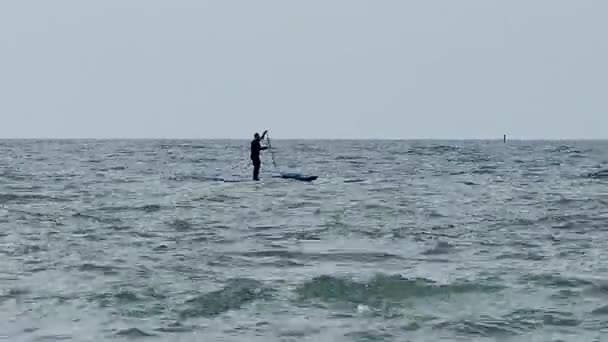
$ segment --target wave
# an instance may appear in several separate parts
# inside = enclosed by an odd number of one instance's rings
[[[575,317],[572,313],[555,311],[546,311],[534,309],[518,309],[502,317],[498,318],[487,316],[481,316],[476,319],[467,319],[454,321],[442,322],[434,326],[435,329],[448,329],[464,335],[484,337],[507,337],[521,335],[527,332],[548,326],[559,327],[574,327],[580,325],[581,321]]]
[[[125,316],[138,317],[149,317],[165,313],[167,309],[166,296],[155,289],[151,287],[137,287],[136,285],[124,284],[118,284],[113,286],[111,290],[104,292],[88,294],[86,297],[89,303],[93,303],[103,308],[113,308]]]
[[[235,254],[250,257],[261,257],[259,258],[273,257],[304,260],[309,261],[335,261],[344,262],[348,261],[365,262],[372,262],[385,261],[391,259],[402,260],[403,258],[394,254],[378,252],[351,252],[331,253],[312,253],[294,252],[286,250],[261,250],[263,251],[243,252],[239,252]]]
[[[131,338],[138,338],[153,337],[157,336],[157,335],[150,333],[148,333],[144,331],[137,328],[132,328],[128,329],[122,330],[116,333],[116,336]]]
[[[593,282],[591,281],[574,277],[567,277],[562,275],[550,274],[541,274],[529,275],[531,274],[521,277],[522,282],[527,283],[531,282],[539,286],[545,287],[568,288],[575,288],[592,286]]]
[[[506,253],[496,256],[497,261],[498,260],[513,259],[517,260],[540,261],[547,259],[547,257],[543,255],[533,252],[508,252],[510,253]]]
[[[362,155],[340,155],[335,157],[335,160],[354,161],[368,160],[369,158],[369,157]]]
[[[110,218],[100,217],[88,214],[80,213],[79,212],[72,215],[73,218],[81,219],[86,220],[90,220],[101,223],[112,224],[118,224],[122,222],[120,219],[116,218]]]
[[[448,153],[457,153],[462,151],[461,147],[452,146],[448,145],[435,145],[433,146],[426,146],[414,147],[410,149],[405,153],[409,154],[423,156],[427,156],[440,155]]]
[[[595,172],[589,173],[585,176],[588,178],[597,179],[608,179],[608,169],[604,169]]]
[[[454,247],[450,244],[448,242],[440,241],[432,248],[423,252],[422,254],[425,255],[436,255],[447,254],[451,253],[454,249]]]
[[[229,311],[239,309],[246,304],[257,300],[268,299],[273,291],[265,287],[261,282],[246,278],[238,278],[229,280],[226,286],[219,290],[199,295],[185,302],[186,307],[179,312],[179,316],[183,319],[201,317],[213,317]]]
[[[20,194],[10,193],[8,194],[0,194],[0,204],[16,203],[19,204],[28,204],[32,202],[38,201],[61,202],[69,202],[70,200],[58,197],[45,195],[33,194]]]
[[[5,293],[0,293],[0,305],[4,302],[12,299],[16,299],[24,296],[30,294],[30,291],[26,289],[20,288],[11,288]]]
[[[68,267],[71,269],[75,269],[81,272],[89,272],[98,273],[102,274],[106,276],[113,275],[117,275],[119,274],[118,270],[119,268],[115,266],[104,265],[100,265],[92,263],[84,263],[79,265]]]
[[[175,230],[179,232],[184,232],[191,231],[193,230],[193,226],[190,222],[186,220],[177,219],[167,224],[169,225],[168,226]]]
[[[325,275],[317,277],[303,284],[296,289],[301,299],[318,299],[325,302],[347,302],[357,304],[364,304],[372,306],[377,306],[384,303],[399,302],[412,298],[442,296],[473,292],[477,293],[484,292],[492,292],[500,290],[503,286],[466,282],[447,284],[439,284],[433,281],[422,278],[407,279],[399,275],[387,275],[379,274],[367,282],[360,282],[349,279]]]
[[[599,307],[595,309],[590,313],[593,315],[608,315],[608,305],[604,305],[604,306]]]
[[[498,168],[497,166],[491,166],[485,165],[487,166],[481,166],[471,172],[471,174],[478,175],[484,175],[489,174],[487,175],[495,174]]]
[[[97,210],[104,211],[112,212],[133,211],[142,211],[150,213],[155,212],[162,210],[162,206],[154,204],[148,204],[150,205],[136,206],[131,207],[127,206],[123,206],[105,207],[100,208]]]
[[[4,170],[1,174],[0,172],[0,177],[13,181],[30,181],[33,176],[28,174],[24,174],[16,172],[10,171],[12,170]]]

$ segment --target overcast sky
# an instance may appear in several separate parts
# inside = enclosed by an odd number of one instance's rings
[[[515,138],[608,138],[608,0],[418,0],[337,0],[277,1],[255,0],[165,0],[41,1],[1,0],[0,11],[0,137],[107,138],[250,138],[253,132],[268,128],[274,138],[500,138],[504,132]]]

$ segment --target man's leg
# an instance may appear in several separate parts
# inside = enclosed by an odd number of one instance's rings
[[[259,172],[261,161],[258,159],[254,159],[253,162],[254,167],[253,174],[253,180],[258,181],[259,179]]]

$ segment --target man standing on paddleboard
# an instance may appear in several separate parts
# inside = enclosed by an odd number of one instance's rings
[[[268,149],[268,147],[261,145],[261,142],[265,137],[267,133],[267,130],[263,132],[262,137],[257,133],[254,134],[254,139],[251,143],[251,153],[250,157],[253,163],[254,168],[253,173],[253,181],[259,181],[259,172],[261,164],[260,155],[260,151]]]

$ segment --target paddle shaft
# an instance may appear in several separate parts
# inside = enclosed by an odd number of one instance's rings
[[[277,167],[274,155],[274,152],[272,151],[270,138],[268,132],[266,136],[268,143],[268,148],[271,154],[273,164],[275,168]]]

